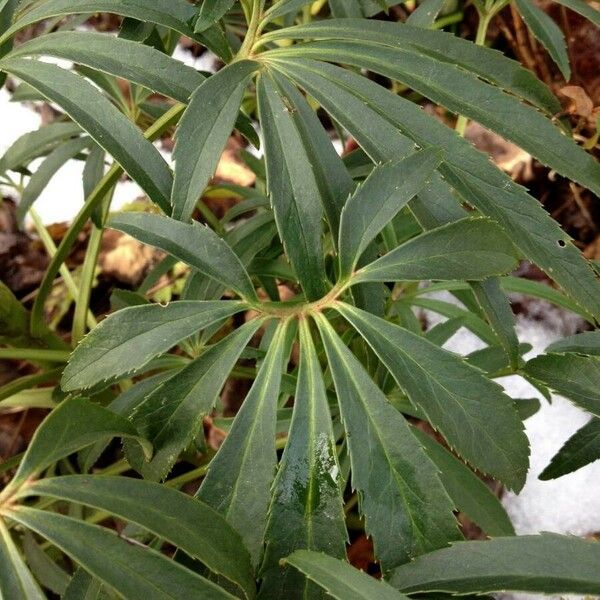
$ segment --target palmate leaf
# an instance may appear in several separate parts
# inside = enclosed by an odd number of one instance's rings
[[[409,280],[414,281],[430,279],[449,280],[480,280],[490,276],[504,274],[517,267],[517,254],[510,240],[497,224],[487,219],[475,219],[467,218],[427,232],[399,246],[382,257],[359,270],[353,277],[353,281],[394,281]]]
[[[55,102],[101,146],[115,158],[125,170],[164,211],[168,210],[172,179],[170,169],[156,148],[144,137],[139,129],[124,115],[99,91],[79,75],[51,64],[18,58],[4,58],[0,63],[0,68],[25,81],[39,91],[49,100]]]
[[[284,321],[278,326],[255,380],[236,417],[230,431],[210,465],[208,473],[197,494],[198,498],[219,511],[241,535],[250,552],[254,565],[259,563],[271,495],[270,491],[277,463],[275,444],[276,414],[282,371],[288,322]]]
[[[565,38],[561,30],[552,18],[530,0],[514,0],[521,16],[536,39],[538,39],[548,52],[553,60],[559,68],[566,81],[570,81],[571,72],[566,42]]]
[[[518,491],[523,487],[528,467],[528,444],[523,428],[512,401],[498,385],[488,379],[478,370],[466,364],[461,358],[451,354],[412,332],[349,305],[340,303],[335,307],[361,334],[386,366],[414,404],[424,412],[432,425],[439,430],[453,448],[470,463],[479,469],[498,478],[510,488]]]
[[[23,192],[21,199],[17,208],[17,220],[22,224],[28,211],[39,197],[44,189],[60,168],[70,160],[79,154],[83,150],[92,144],[91,140],[86,137],[80,137],[65,142],[53,150],[33,174]]]
[[[395,161],[376,167],[365,181],[348,200],[342,210],[339,235],[339,249],[340,275],[343,279],[351,274],[360,257],[370,243],[412,197],[428,184],[428,180],[444,158],[442,153],[435,149],[427,149],[399,161]]]
[[[257,84],[257,99],[264,140],[268,191],[280,236],[288,257],[309,300],[319,299],[327,292],[321,239],[322,231],[321,219],[323,211],[318,185],[295,122],[276,82],[270,74],[262,72]]]
[[[106,528],[93,525],[62,515],[23,506],[11,508],[8,515],[11,519],[41,535],[68,555],[93,575],[107,584],[124,597],[133,600],[146,600],[150,598],[158,600],[187,599],[194,596],[209,600],[231,600],[235,597],[216,585],[156,551],[122,540],[117,533]]]
[[[63,401],[44,421],[43,424],[37,429],[16,473],[3,494],[9,495],[27,480],[34,477],[46,468],[61,459],[79,450],[100,440],[105,440],[113,437],[134,438],[140,445],[148,459],[152,453],[151,445],[139,435],[135,428],[127,419],[83,398],[76,398]]]
[[[155,357],[165,352],[177,343],[201,329],[243,310],[245,306],[242,302],[232,301],[177,301],[164,307],[156,304],[127,308],[112,314],[91,331],[75,349],[63,374],[61,385],[65,391],[89,388],[99,383],[123,376],[142,367]]]
[[[317,320],[335,385],[342,419],[346,433],[352,471],[352,485],[359,493],[361,511],[365,516],[366,532],[373,537],[376,556],[386,571],[423,553],[446,545],[460,536],[452,514],[453,505],[440,482],[436,468],[412,434],[404,417],[389,404],[381,391],[324,317],[319,316]]]
[[[328,597],[332,597],[338,600],[346,600],[350,598],[357,600],[406,600],[407,596],[401,594],[384,581],[378,580],[363,572],[351,566],[346,562],[318,552],[303,550],[298,550],[285,559],[285,563],[293,567],[305,575],[307,579],[313,581],[327,592]]]
[[[280,39],[329,39],[361,41],[390,47],[408,49],[464,69],[519,96],[551,114],[561,111],[560,104],[550,89],[544,84],[530,71],[517,62],[507,58],[499,51],[489,48],[478,46],[451,33],[439,31],[425,31],[420,27],[409,26],[402,23],[348,18],[349,19],[329,19],[276,30],[262,36],[265,41]]]
[[[205,504],[182,493],[158,484],[124,477],[72,475],[41,480],[25,487],[20,496],[43,496],[91,506],[137,524],[185,551],[188,555],[202,562],[212,571],[225,577],[240,586],[247,598],[253,598],[255,587],[249,555],[239,535],[234,531],[220,514]]]
[[[202,417],[210,413],[226,380],[240,355],[249,341],[263,323],[263,319],[255,319],[241,327],[213,346],[157,387],[141,402],[137,405],[131,414],[131,420],[140,433],[152,443],[154,451],[152,459],[147,461],[135,445],[125,442],[125,451],[130,464],[147,479],[159,480],[166,477],[179,455],[198,433],[202,427]]]
[[[0,591],[3,598],[25,598],[33,600],[45,600],[46,598],[36,581],[29,570],[13,540],[7,527],[3,519],[0,519]]]
[[[166,217],[149,213],[125,213],[113,217],[109,223],[110,227],[126,233],[145,243],[160,249],[185,262],[198,271],[234,290],[247,300],[256,300],[256,294],[251,280],[243,265],[230,246],[212,230],[198,223],[182,223]]]
[[[569,438],[540,475],[538,479],[545,480],[555,479],[564,475],[575,471],[599,459],[600,459],[600,418],[592,418],[588,423]]]
[[[145,87],[153,91],[186,103],[194,91],[205,80],[204,76],[195,70],[151,47],[121,38],[93,32],[61,31],[34,38],[20,45],[10,53],[10,57],[41,56],[51,56],[71,61],[127,80]]]
[[[522,103],[510,95],[459,68],[422,53],[412,52],[403,48],[366,44],[343,40],[312,42],[270,52],[276,55],[312,58],[344,63],[371,70],[404,83],[434,101],[459,114],[463,114],[489,128],[520,146],[548,166],[600,195],[600,167],[593,157],[561,133],[550,120],[537,110]],[[535,137],[530,134],[532,128],[536,131]]]
[[[552,594],[571,593],[596,595],[600,587],[600,572],[597,567],[600,561],[600,544],[573,537],[550,534],[501,538],[483,542],[463,542],[454,544],[451,548],[437,551],[396,569],[391,576],[390,583],[405,593],[424,592],[447,592],[459,594],[512,590]]]
[[[458,510],[464,513],[479,526],[490,536],[508,536],[516,534],[509,517],[500,500],[480,478],[469,468],[449,451],[431,437],[415,427],[413,431],[428,455],[438,468],[440,480]]]
[[[440,171],[448,182],[470,203],[486,215],[498,222],[525,256],[540,266],[574,299],[592,315],[600,319],[600,285],[591,267],[561,228],[536,201],[454,131],[427,115],[414,104],[357,74],[333,65],[306,59],[277,59],[276,66],[311,95],[341,124],[352,134],[375,163],[407,155],[412,150],[411,139],[421,147],[438,146],[446,150],[445,161],[440,167]],[[276,60],[268,59],[274,66]]]
[[[525,364],[523,370],[526,375],[542,383],[558,393],[568,398],[585,410],[600,417],[600,362],[599,356],[584,356],[576,354],[563,354],[549,353],[536,357]]]
[[[307,321],[300,321],[300,364],[289,436],[273,488],[273,495],[265,537],[266,541],[265,555],[262,569],[263,581],[259,598],[270,598],[322,598],[324,593],[296,572],[279,564],[280,560],[299,548],[325,552],[331,556],[341,558],[345,556],[346,531],[339,482],[340,474],[325,387]]]
[[[224,68],[204,82],[194,93],[177,129],[173,156],[175,163],[175,175],[172,194],[173,218],[184,221],[188,221],[197,203],[215,170],[220,156],[232,130],[238,114],[244,91],[252,74],[258,69],[258,63],[250,60],[240,60]]]
[[[288,111],[300,137],[301,151],[305,154],[312,170],[328,222],[330,231],[334,233],[331,241],[337,245],[341,211],[348,197],[352,192],[355,186],[348,170],[334,148],[328,135],[322,126],[317,115],[299,91],[287,78],[277,76],[276,79]],[[383,286],[376,284],[362,284],[353,288],[352,295],[356,304],[377,314],[383,314]],[[362,261],[366,262],[377,253],[373,245],[365,251]]]

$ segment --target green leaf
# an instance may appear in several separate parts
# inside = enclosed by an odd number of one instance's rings
[[[277,462],[275,447],[276,415],[283,364],[286,334],[289,324],[284,321],[278,327],[270,344],[269,349],[251,388],[236,416],[230,431],[210,465],[208,473],[197,494],[198,498],[220,512],[241,535],[250,551],[253,563],[257,564],[261,554],[273,479]]]
[[[430,31],[407,24],[377,20],[351,19],[327,19],[270,32],[264,36],[264,40],[281,39],[345,39],[401,49],[412,54],[426,56],[454,67],[459,67],[480,77],[527,100],[550,114],[554,114],[561,110],[560,104],[550,89],[531,72],[516,61],[508,59],[499,51],[489,48],[478,46],[451,33],[440,31]]]
[[[453,506],[440,481],[435,467],[413,435],[404,417],[389,404],[381,391],[373,382],[360,363],[325,319],[320,315],[317,321],[334,381],[349,450],[352,470],[352,485],[359,493],[361,511],[365,516],[367,534],[373,537],[376,556],[386,571],[424,552],[443,547],[459,536],[452,512]]]
[[[199,14],[193,31],[200,33],[204,31],[213,25],[225,15],[233,5],[235,0],[205,0],[201,5]]]
[[[262,73],[257,84],[257,97],[265,150],[268,190],[280,236],[288,257],[309,300],[319,299],[327,292],[321,239],[322,235],[322,225],[321,220],[323,209],[320,199],[320,193],[311,162],[304,147],[301,135],[275,79],[269,73]]]
[[[63,596],[70,580],[69,576],[64,569],[59,566],[38,544],[35,540],[32,534],[26,531],[23,540],[23,548],[25,552],[26,558],[32,572],[44,587],[56,594]]]
[[[263,581],[260,598],[321,598],[322,594],[309,582],[290,569],[280,565],[279,561],[298,548],[321,551],[338,558],[345,558],[346,531],[339,482],[340,473],[326,392],[321,371],[307,321],[300,321],[300,365],[289,437],[273,488],[273,495],[266,534],[265,556],[262,568]]]
[[[303,147],[311,166],[329,224],[330,230],[335,233],[333,242],[336,243],[341,211],[348,197],[355,187],[351,176],[334,147],[328,134],[321,124],[317,115],[297,88],[284,77],[275,77],[279,86],[291,117],[302,140]]]
[[[93,192],[104,176],[106,164],[106,151],[96,144],[93,144],[86,159],[82,175],[82,179],[84,198],[88,198]],[[104,211],[105,207],[102,203],[96,206],[91,218],[95,226],[99,229],[104,227],[105,216]]]
[[[46,598],[29,570],[17,548],[3,519],[0,519],[0,592],[3,598],[35,600],[45,600]]]
[[[507,276],[500,279],[502,289],[506,292],[519,293],[545,300],[550,303],[579,315],[594,325],[594,319],[590,317],[590,314],[582,309],[580,305],[576,303],[560,291],[552,287],[546,283],[524,279],[519,277]]]
[[[113,600],[115,595],[107,593],[107,588],[97,579],[88,574],[83,568],[79,567],[75,572],[66,590],[62,600]]]
[[[406,600],[407,597],[395,590],[384,581],[378,580],[367,574],[353,567],[346,562],[321,553],[304,550],[297,550],[286,559],[285,563],[294,567],[325,590],[328,595],[339,600],[347,600],[351,598],[355,600]]]
[[[416,281],[428,279],[451,280],[480,280],[490,276],[504,274],[514,269],[517,265],[517,254],[510,240],[497,224],[488,219],[478,218],[467,218],[429,231],[401,245],[374,262],[356,272],[352,279],[353,282],[376,281],[398,281],[407,280]]]
[[[558,3],[578,13],[583,16],[594,24],[600,27],[600,11],[584,0],[554,0]]]
[[[152,22],[175,30],[192,38],[193,33],[187,22],[194,18],[195,8],[183,0],[153,0],[151,5],[145,0],[46,0],[19,15],[14,23],[4,34],[0,39],[0,43],[11,37],[19,31],[42,20],[76,14],[112,13],[140,20],[146,22]]]
[[[122,167],[163,210],[168,210],[172,179],[170,169],[156,148],[144,137],[139,129],[126,117],[99,91],[79,75],[51,64],[33,60],[4,58],[0,63],[0,67],[30,84],[46,97],[49,101],[56,102],[75,121],[102,147],[113,156]]]
[[[0,159],[0,174],[4,174],[7,170],[14,170],[18,168],[27,166],[31,161],[47,153],[55,148],[58,144],[71,137],[80,135],[82,133],[81,129],[77,124],[69,122],[54,122],[40,128],[40,129],[25,134],[20,137],[14,142]]]
[[[267,23],[271,22],[279,17],[287,15],[291,13],[296,13],[304,6],[311,3],[310,0],[276,0],[265,12],[263,16],[262,23]]]
[[[248,300],[256,300],[256,294],[251,280],[239,258],[228,244],[208,227],[195,222],[191,224],[183,223],[161,215],[139,212],[141,213],[122,213],[110,219],[109,227],[122,231],[145,243],[165,251],[211,278],[229,287]]]
[[[2,34],[11,26],[14,15],[18,8],[19,8],[20,0],[0,0],[0,34]],[[13,45],[12,40],[8,40],[3,43],[0,43],[0,57],[4,56],[12,49]],[[7,77],[5,73],[0,73],[0,88],[5,84]]]
[[[50,497],[86,505],[110,513],[144,528],[181,549],[189,555],[205,564],[210,570],[238,584],[249,599],[254,596],[255,588],[250,559],[239,535],[229,525],[221,515],[207,505],[180,492],[162,485],[125,477],[72,475],[41,480],[25,487],[21,495]]]
[[[591,314],[600,320],[600,285],[592,268],[568,237],[540,204],[491,163],[487,157],[474,149],[472,145],[436,119],[426,114],[414,103],[351,71],[321,62],[297,59],[277,62],[277,67],[315,98],[352,135],[376,163],[412,153],[414,141],[421,147],[440,146],[446,150],[445,162],[439,168],[446,181],[454,187],[464,199],[501,225],[524,255],[543,269]]]
[[[471,288],[488,321],[496,333],[501,344],[508,356],[511,367],[516,370],[519,364],[519,341],[515,329],[515,321],[513,312],[508,298],[501,288],[501,280],[497,278],[492,278],[479,282],[471,282]]]
[[[197,203],[214,172],[221,154],[234,125],[245,90],[252,75],[258,69],[258,63],[248,60],[240,60],[227,66],[203,82],[194,93],[176,131],[176,141],[173,154],[175,165],[175,175],[172,195],[173,217],[182,221],[188,221]]]
[[[187,102],[195,90],[206,79],[199,72],[149,46],[105,34],[92,32],[62,31],[34,38],[20,45],[10,53],[10,57],[37,56],[51,56],[71,61],[127,80],[143,86],[150,90],[175,99],[181,102]]]
[[[566,81],[569,81],[571,77],[571,71],[569,63],[569,57],[565,38],[561,30],[552,18],[530,0],[516,0],[516,5],[523,19],[536,39],[538,39],[548,52],[553,60],[559,68]]]
[[[585,410],[600,417],[600,396],[598,392],[600,388],[600,356],[585,356],[574,354],[560,354],[548,353],[537,357],[526,363],[523,370],[526,375],[546,385],[556,392],[568,398]]]
[[[42,163],[32,176],[24,190],[21,199],[17,208],[17,218],[20,224],[22,224],[28,211],[60,168],[71,159],[78,155],[79,153],[91,144],[91,140],[86,137],[80,137],[66,142],[55,148]]]
[[[262,324],[263,319],[256,319],[241,327],[206,351],[152,391],[131,413],[131,419],[138,431],[152,443],[154,450],[153,458],[147,463],[135,445],[125,443],[125,449],[129,462],[146,478],[156,480],[164,478],[169,472],[179,455],[202,428],[202,417],[211,411],[226,380],[244,348]]]
[[[573,537],[550,534],[503,538],[483,542],[475,541],[457,543],[450,548],[431,553],[395,570],[389,582],[405,593],[441,591],[460,594],[510,590],[558,594],[564,593],[597,594],[600,587],[600,544]]]
[[[236,301],[216,301],[212,302],[192,301],[178,301],[165,306],[156,305],[136,306],[113,313],[92,330],[76,348],[64,372],[61,384],[65,391],[89,388],[99,383],[126,375],[146,365],[152,358],[167,351],[173,346],[193,333],[243,310],[246,305]]]
[[[566,136],[544,115],[535,108],[526,105],[513,96],[461,69],[423,53],[415,53],[399,47],[378,46],[336,39],[335,42],[319,41],[282,50],[272,51],[285,56],[311,57],[348,64],[373,71],[401,82],[457,114],[463,114],[513,142],[561,174],[600,194],[600,167],[592,156]],[[531,135],[533,129],[537,134]]]
[[[439,13],[445,5],[445,0],[423,0],[409,16],[406,21],[406,24],[415,27],[419,27],[427,29],[432,28]]]
[[[433,426],[441,432],[451,446],[472,465],[504,482],[509,488],[518,491],[523,487],[528,469],[528,442],[520,420],[511,399],[503,393],[502,388],[487,378],[478,370],[465,363],[463,359],[436,346],[424,338],[398,326],[349,305],[340,303],[335,307],[361,334],[386,366],[414,405],[423,411]]]
[[[438,149],[427,149],[405,158],[378,166],[348,200],[342,210],[339,234],[339,249],[340,275],[343,279],[352,273],[360,257],[369,244],[403,207],[424,187],[429,183],[429,179],[442,161],[443,155]]]
[[[27,480],[34,477],[46,468],[61,459],[100,440],[115,437],[133,438],[140,444],[148,458],[152,455],[151,445],[139,435],[135,428],[127,419],[83,398],[75,398],[64,401],[46,417],[42,424],[36,431],[13,479],[7,489],[15,490]]]
[[[449,451],[431,437],[416,427],[412,430],[428,455],[438,468],[441,481],[457,509],[464,513],[490,536],[509,536],[515,534],[513,526],[504,508],[499,499],[481,479],[469,468]]]
[[[555,479],[579,469],[599,459],[600,459],[600,419],[596,418],[592,418],[585,426],[580,429],[572,436],[567,441],[540,475],[538,479],[545,480]]]
[[[88,524],[60,514],[19,506],[7,513],[10,518],[41,535],[68,555],[93,575],[107,584],[128,600],[162,600],[187,599],[194,597],[210,600],[233,600],[233,596],[221,588],[156,551],[121,539],[117,533],[106,528]]]
[[[569,352],[582,354],[600,356],[600,329],[593,331],[589,331],[563,338],[551,344],[546,348],[546,352],[557,353],[569,353]]]

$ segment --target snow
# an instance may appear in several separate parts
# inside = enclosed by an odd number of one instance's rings
[[[573,473],[555,480],[541,481],[538,476],[567,439],[589,421],[589,415],[562,397],[553,394],[551,403],[547,402],[535,388],[518,376],[497,379],[512,398],[528,398],[537,397],[541,402],[541,408],[537,413],[525,421],[526,432],[531,446],[530,469],[525,486],[518,496],[507,492],[502,501],[519,535],[551,532],[583,536],[598,532],[600,528],[600,460]],[[577,319],[541,302],[534,304],[530,314],[544,314],[544,322],[517,315],[517,331],[520,342],[532,344],[532,349],[525,358],[532,358],[543,351],[549,344],[561,337],[575,332]],[[463,328],[445,344],[444,348],[464,355],[482,347],[481,340]],[[528,594],[502,595],[503,600],[531,600],[539,598],[562,598]],[[444,319],[427,311],[427,321],[432,326]],[[450,294],[431,294],[436,298],[459,304]]]

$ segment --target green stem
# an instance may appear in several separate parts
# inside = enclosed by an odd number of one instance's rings
[[[102,241],[103,233],[103,228],[92,225],[90,236],[82,269],[79,293],[76,299],[76,305],[73,320],[71,342],[74,348],[84,336],[86,332],[86,315],[89,311],[89,306],[94,278]],[[112,196],[114,189],[107,196],[102,212],[101,223],[104,224],[109,212]]]
[[[206,204],[200,199],[197,203],[197,207],[201,215],[203,216],[207,223],[215,232],[222,236],[225,234],[225,229],[220,221]]]
[[[250,56],[256,40],[260,32],[261,19],[264,0],[253,0],[252,5],[252,11],[247,33],[236,58],[246,58]]]
[[[476,7],[479,15],[479,20],[475,40],[475,45],[484,46],[485,44],[488,28],[494,16],[508,4],[508,0],[500,0],[499,2],[489,5],[486,1],[486,5],[482,6],[480,3],[476,3]],[[468,118],[462,115],[459,115],[456,122],[455,130],[462,138],[464,136],[468,122]]]
[[[163,484],[168,487],[180,488],[187,483],[189,483],[206,475],[208,471],[209,465],[207,464],[196,468],[177,477],[170,479]]]
[[[14,408],[22,410],[30,408],[51,409],[55,408],[57,403],[52,397],[52,388],[47,387],[43,388],[36,388],[19,392],[1,401],[0,402],[0,409]]]
[[[39,349],[33,348],[0,348],[0,359],[37,361],[54,362],[67,362],[70,354],[68,351]]]
[[[48,232],[39,215],[32,207],[29,212],[37,232],[49,256],[52,258],[56,255],[57,249],[52,238]],[[71,274],[66,265],[62,264],[59,270],[69,293],[74,300],[78,298],[80,291]],[[94,316],[90,311],[85,311],[84,316],[90,328],[94,327],[97,323]]]
[[[447,26],[459,23],[463,20],[464,16],[464,11],[456,11],[440,18],[436,20],[432,27],[434,29],[442,29]]]
[[[54,280],[59,271],[61,266],[66,259],[80,232],[84,227],[95,208],[106,196],[124,171],[118,164],[114,164],[89,196],[61,242],[50,264],[38,291],[31,314],[31,332],[33,337],[40,337],[44,331],[43,313],[45,302],[51,292]],[[179,119],[185,109],[185,105],[178,103],[169,110],[148,129],[144,134],[147,139],[154,140]]]
[[[10,397],[22,391],[34,388],[41,384],[60,379],[63,370],[62,366],[30,375],[24,376],[10,382],[0,387],[0,401]]]

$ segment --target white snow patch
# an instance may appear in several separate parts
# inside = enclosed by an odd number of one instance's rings
[[[600,460],[573,473],[555,480],[539,481],[538,476],[570,436],[587,423],[591,416],[561,396],[553,395],[549,404],[534,387],[518,376],[497,379],[512,398],[538,397],[541,402],[541,408],[537,413],[525,421],[526,432],[531,444],[530,469],[525,486],[519,495],[507,493],[502,501],[519,535],[549,532],[582,536],[600,531]],[[577,321],[571,316],[540,301],[538,313],[546,318],[543,322],[517,315],[517,331],[520,342],[532,344],[532,349],[525,358],[531,358],[541,353],[551,343],[562,336],[572,334]],[[482,347],[481,340],[462,328],[443,346],[449,350],[465,355]],[[565,596],[546,596],[535,594],[512,594],[499,596],[504,600],[531,600],[544,598],[559,600]],[[427,322],[432,326],[445,319],[427,311]],[[432,297],[459,304],[451,294],[431,294]],[[536,303],[531,313],[537,316]],[[573,599],[579,596],[568,596]]]

